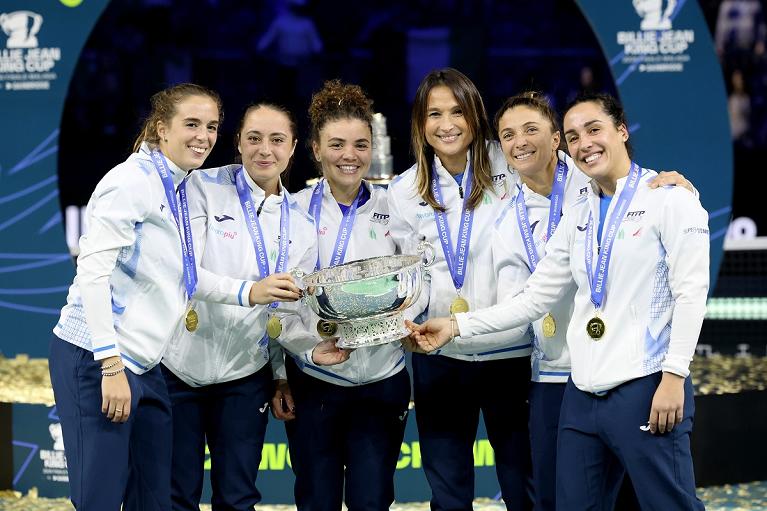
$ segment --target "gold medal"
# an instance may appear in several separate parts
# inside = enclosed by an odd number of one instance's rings
[[[332,337],[336,334],[337,330],[337,324],[329,321],[323,320],[319,320],[317,323],[317,331],[320,336],[324,338],[328,338]]]
[[[449,309],[451,314],[453,314],[469,312],[469,306],[468,302],[464,298],[459,295],[452,302]]]
[[[607,329],[603,320],[596,316],[588,321],[586,329],[587,333],[592,339],[597,340],[601,339]]]
[[[543,335],[547,338],[553,337],[556,333],[556,321],[551,313],[547,313],[544,317],[542,323],[542,327]]]
[[[280,320],[277,316],[273,315],[267,320],[266,329],[267,334],[270,339],[277,339],[282,331],[282,325]]]
[[[190,332],[194,332],[198,328],[199,320],[198,314],[195,310],[190,308],[187,312],[185,318],[185,325],[186,329]]]

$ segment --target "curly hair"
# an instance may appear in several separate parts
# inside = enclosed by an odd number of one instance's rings
[[[329,122],[341,119],[357,119],[366,123],[372,131],[373,111],[372,106],[373,102],[366,94],[360,86],[352,84],[346,84],[337,79],[325,82],[321,90],[313,94],[309,110],[311,128],[309,144],[313,142],[319,143],[321,129]]]
[[[219,122],[223,122],[223,105],[220,97],[215,91],[199,85],[190,83],[183,83],[165,89],[154,94],[150,99],[151,107],[150,113],[145,120],[133,146],[133,152],[137,152],[143,142],[153,145],[159,145],[160,139],[157,129],[157,124],[161,121],[169,124],[176,112],[176,105],[192,96],[199,96],[208,97],[216,103],[219,114]]]

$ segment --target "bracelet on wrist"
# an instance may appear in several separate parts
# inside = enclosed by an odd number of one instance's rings
[[[123,366],[118,369],[116,369],[113,371],[106,371],[102,370],[102,376],[107,377],[115,376],[125,371],[125,367]]]
[[[105,369],[106,370],[113,368],[117,366],[121,363],[121,359],[118,359],[111,363],[106,365],[102,365],[101,367],[102,373]]]

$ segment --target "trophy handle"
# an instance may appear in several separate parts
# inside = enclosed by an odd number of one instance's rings
[[[287,272],[294,278],[296,286],[301,290],[301,297],[299,301],[303,304],[305,304],[305,297],[308,291],[307,287],[303,279],[307,275],[302,269],[298,267],[294,267]]]
[[[433,245],[429,242],[423,239],[417,244],[416,251],[422,258],[422,263],[424,267],[428,267],[432,265],[435,259],[435,251]]]

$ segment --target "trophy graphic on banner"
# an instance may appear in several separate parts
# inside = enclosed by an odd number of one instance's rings
[[[670,30],[672,27],[671,16],[677,4],[677,0],[668,0],[665,9],[663,7],[663,0],[633,0],[633,5],[637,13],[642,19],[640,27],[642,31],[653,30]]]
[[[10,49],[21,48],[34,48],[38,47],[38,41],[36,36],[40,29],[44,18],[39,14],[29,11],[16,11],[9,13],[4,13],[0,14],[0,27],[8,37],[6,47]]]

